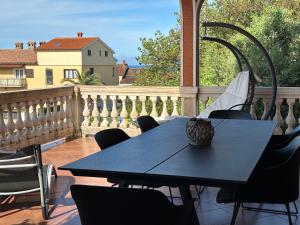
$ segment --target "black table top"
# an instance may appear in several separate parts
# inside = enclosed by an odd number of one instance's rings
[[[107,177],[112,177],[136,179],[169,180],[171,183],[175,181],[189,183],[198,183],[220,185],[226,183],[245,183],[249,178],[261,156],[276,126],[274,122],[270,121],[224,120],[212,120],[212,123],[215,128],[215,135],[211,145],[207,147],[202,147],[189,145],[189,141],[186,136],[185,127],[188,119],[184,118],[178,118],[131,139],[89,156],[59,168],[65,170],[69,170],[75,175],[84,176]]]

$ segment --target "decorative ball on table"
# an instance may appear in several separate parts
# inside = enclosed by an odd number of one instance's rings
[[[186,126],[186,130],[187,136],[190,140],[191,141],[190,144],[195,145],[205,146],[210,145],[214,135],[214,128],[211,124],[211,121],[206,120],[202,119],[195,118],[191,118],[187,123]]]

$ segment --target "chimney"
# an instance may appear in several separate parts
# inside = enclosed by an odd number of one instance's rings
[[[28,43],[28,49],[35,49],[36,47],[36,42],[30,41]]]
[[[78,38],[82,38],[83,36],[83,32],[77,32],[77,36]]]
[[[40,41],[39,44],[39,46],[43,46],[42,45],[46,44],[46,41]]]
[[[22,48],[23,50],[23,43],[21,42],[16,42],[15,45],[15,49],[21,50]]]
[[[127,65],[126,61],[124,60],[122,60],[122,63],[124,66]]]

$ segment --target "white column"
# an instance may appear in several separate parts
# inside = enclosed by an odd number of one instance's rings
[[[100,113],[99,112],[97,103],[98,101],[97,95],[91,95],[91,97],[93,101],[93,108],[92,112],[93,122],[92,120],[91,126],[96,127],[100,126],[99,125],[99,117]]]
[[[88,127],[89,125],[89,121],[90,111],[88,106],[89,96],[87,95],[82,95],[82,97],[84,101],[84,108],[83,113],[84,121],[82,122],[82,126],[84,127]]]
[[[16,138],[19,141],[25,140],[26,139],[23,135],[24,124],[22,118],[21,113],[22,107],[22,103],[17,103],[16,106],[17,112],[17,116],[16,123],[15,123],[17,131]]]
[[[295,123],[295,118],[293,112],[293,107],[295,100],[296,99],[293,99],[289,98],[288,100],[287,98],[287,103],[289,107],[288,115],[287,115],[286,119],[287,127],[288,125],[286,132],[287,133],[291,132],[293,129],[293,127]]]
[[[276,112],[274,116],[273,121],[275,121],[277,125],[276,129],[275,130],[275,134],[282,134],[283,132],[280,126],[282,121],[282,118],[280,108],[282,100],[283,99],[277,99],[275,103],[276,107]]]
[[[47,109],[46,113],[46,117],[45,132],[45,134],[47,130],[47,133],[49,133],[53,131],[53,119],[51,111],[51,99],[47,99],[46,102],[46,109]]]
[[[39,121],[38,119],[36,109],[37,111],[36,106],[38,105],[34,102],[33,101],[32,108],[32,115],[31,119],[32,121],[33,127],[32,131],[34,136],[39,137],[37,136],[41,136],[39,128]]]
[[[7,125],[8,135],[7,137],[8,143],[14,144],[18,141],[14,133],[14,132],[16,128],[14,123],[12,114],[13,108],[14,108],[12,104],[8,104],[7,106],[8,112],[8,118]]]
[[[137,97],[135,96],[130,96],[130,98],[132,102],[132,110],[130,114],[130,116],[132,120],[132,121],[136,121],[137,117],[138,117],[138,113],[136,109],[136,105]],[[137,128],[135,125],[131,124],[130,123],[130,127],[133,128]]]
[[[151,96],[150,99],[152,102],[152,108],[151,115],[153,118],[157,118],[158,116],[157,107],[156,109],[157,100],[157,96]]]
[[[60,117],[57,107],[58,107],[57,105],[57,101],[58,101],[57,97],[54,97],[53,102],[53,115],[52,113],[53,119],[53,125],[54,131],[55,131],[59,130],[59,126],[58,122]]]
[[[172,103],[173,103],[173,107],[172,116],[179,116],[177,108],[178,97],[171,97]]]
[[[116,107],[117,97],[118,96],[111,96],[112,104],[112,108],[111,115],[112,121],[110,125],[110,127],[117,127],[118,123],[118,115],[119,115]]]
[[[142,104],[142,109],[140,114],[141,116],[146,115],[148,114],[146,110],[146,96],[139,96],[139,98]]]
[[[26,102],[25,105],[25,117],[24,121],[25,127],[25,131],[24,135],[25,135],[27,139],[30,139],[34,137],[33,132],[32,130],[33,126],[30,115],[29,110],[30,107],[32,103],[30,102]]]
[[[128,113],[126,107],[126,96],[119,96],[120,100],[121,98],[122,104],[122,108],[121,115],[120,113],[121,119],[120,128],[127,128],[128,124],[128,119],[127,121]]]
[[[102,99],[103,103],[103,109],[101,113],[101,118],[102,116],[103,120],[101,124],[102,127],[107,127],[109,126],[109,122],[108,118],[109,116],[109,112],[107,108],[107,102],[108,98],[105,94]]]
[[[6,144],[7,142],[6,136],[7,128],[5,122],[4,123],[3,110],[2,105],[0,105],[0,146],[2,146]]]
[[[165,117],[169,116],[167,109],[167,103],[168,97],[167,96],[163,96],[162,98],[161,96],[161,99],[163,103],[163,109],[161,115],[162,118],[167,118]]]
[[[43,99],[42,98],[39,102],[40,109],[39,112],[40,129],[39,133],[44,135],[48,134],[49,130],[48,130],[46,118],[45,114],[44,109],[45,100]]]
[[[72,113],[72,96],[70,95],[71,96],[67,96],[66,112],[66,119],[67,127],[69,128],[73,128]]]
[[[62,129],[66,128],[65,117],[66,116],[65,111],[65,101],[66,97],[64,96],[62,96],[58,99],[60,100],[60,104],[59,119],[60,120],[59,124],[59,128]]]

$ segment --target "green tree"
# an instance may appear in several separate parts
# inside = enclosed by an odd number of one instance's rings
[[[141,38],[142,47],[139,48],[140,54],[137,58],[140,64],[145,65],[147,69],[135,80],[135,85],[156,86],[178,86],[180,81],[180,34],[179,25],[175,28],[170,30],[168,34],[166,35],[157,30],[154,38]]]
[[[266,7],[263,15],[254,17],[251,25],[246,29],[260,40],[268,51],[272,59],[275,69],[279,86],[300,86],[300,72],[299,68],[300,52],[300,22],[294,19],[292,10],[275,7]],[[257,74],[263,77],[264,86],[270,85],[270,80],[268,76],[268,67],[259,50],[245,40],[245,38],[238,35],[232,39],[247,55]]]
[[[76,77],[75,79],[65,78],[61,81],[64,82],[69,82],[74,84],[87,85],[102,85],[101,77],[97,76],[98,75],[94,73],[92,74],[87,70],[80,73],[77,70],[76,73]]]

